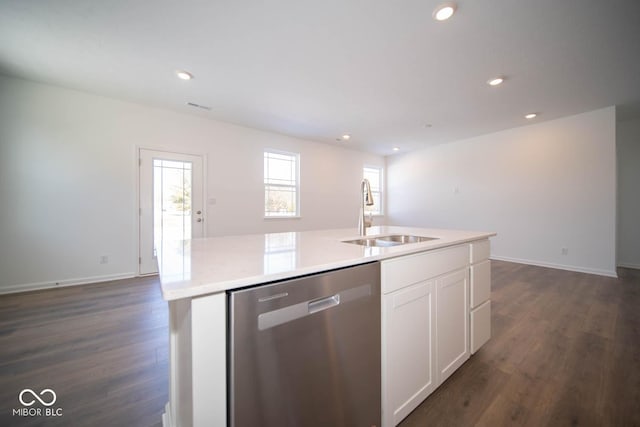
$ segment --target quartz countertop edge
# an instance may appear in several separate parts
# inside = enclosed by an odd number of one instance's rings
[[[169,242],[163,242],[158,251],[159,274],[163,298],[167,301],[203,296],[240,288],[283,280],[431,250],[488,238],[497,234],[489,232],[389,226],[378,226],[368,229],[367,237],[403,234],[438,238],[430,241],[387,247],[367,247],[343,242],[348,240],[361,238],[355,229],[338,229],[215,237]]]

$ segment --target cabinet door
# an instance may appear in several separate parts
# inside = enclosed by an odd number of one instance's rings
[[[437,321],[437,342],[436,346],[437,352],[438,384],[442,383],[447,378],[470,357],[469,344],[469,269],[463,269],[448,274],[436,279]]]
[[[383,296],[382,339],[382,388],[383,410],[383,426],[388,427],[395,426],[423,401],[434,389],[436,385],[435,377],[434,330],[435,298],[433,281],[425,281]]]

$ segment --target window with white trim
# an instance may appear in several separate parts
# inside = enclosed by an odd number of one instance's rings
[[[265,205],[264,216],[269,218],[288,217],[294,217],[299,216],[299,155],[294,153],[281,152],[277,151],[264,151],[264,177]]]
[[[370,206],[365,206],[365,213],[375,215],[382,215],[383,213],[382,207],[383,205],[382,195],[383,197],[382,186],[382,167],[367,166],[363,168],[363,177],[369,180],[374,201],[374,205]]]

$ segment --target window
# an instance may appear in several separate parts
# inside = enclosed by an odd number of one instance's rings
[[[374,201],[374,205],[370,206],[365,206],[365,213],[375,215],[383,215],[382,205],[383,207],[382,194],[382,168],[378,167],[363,167],[363,177],[369,180]]]
[[[264,157],[265,216],[266,217],[295,217],[299,215],[299,154],[270,151],[264,151]]]

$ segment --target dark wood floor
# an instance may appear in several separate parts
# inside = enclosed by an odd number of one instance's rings
[[[161,415],[168,398],[168,311],[166,302],[162,300],[157,277],[112,282],[11,295],[0,296],[0,426],[161,426]],[[12,415],[12,409],[22,407],[18,400],[19,393],[27,387],[37,392],[50,387],[57,395],[57,401],[51,408],[62,408],[62,418],[24,418]]]
[[[493,282],[492,297],[492,340],[453,375],[402,423],[402,427],[425,426],[640,426],[640,271],[620,269],[620,280],[610,278],[495,261],[492,265]],[[161,298],[157,278],[144,278],[46,291],[0,296],[0,426],[158,426],[168,396],[168,354],[167,305]],[[54,407],[62,408],[63,417],[44,419],[12,416],[12,409],[21,407],[17,396],[25,387],[38,391],[51,387],[59,397]]]

